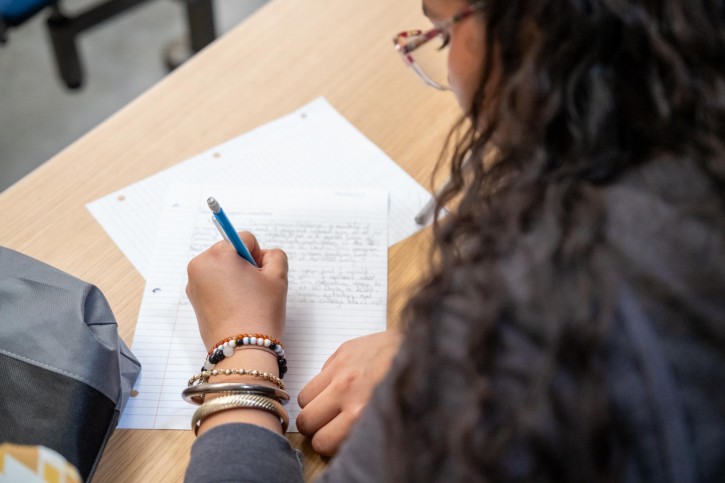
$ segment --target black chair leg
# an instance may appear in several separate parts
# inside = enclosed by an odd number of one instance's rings
[[[83,82],[83,71],[77,43],[77,37],[87,30],[101,23],[149,0],[107,0],[95,4],[84,11],[71,17],[64,15],[58,5],[53,5],[51,14],[47,21],[48,28],[60,76],[70,89],[75,89],[81,87]]]
[[[0,44],[2,44],[6,43],[7,39],[7,27],[3,19],[1,17],[0,19]]]
[[[215,40],[216,36],[212,0],[186,0],[187,20],[189,28],[190,47],[195,54]]]
[[[69,89],[77,89],[81,87],[83,82],[83,72],[80,57],[76,40],[77,32],[73,25],[72,20],[65,16],[60,11],[55,10],[52,15],[48,18],[47,23],[49,33],[55,56],[56,65],[60,76]]]
[[[110,18],[145,2],[150,0],[107,0],[97,4],[78,15],[71,17],[64,15],[59,6],[55,3],[52,7],[52,12],[47,21],[48,30],[55,55],[55,60],[59,74],[66,86],[71,89],[76,89],[82,87],[84,75],[77,40],[78,35],[90,28]],[[201,50],[213,41],[216,37],[214,17],[212,0],[183,0],[186,6],[187,20],[189,31],[189,46],[192,54]],[[175,67],[178,63],[166,60],[170,67]]]
[[[164,49],[164,61],[168,70],[172,71],[215,40],[216,34],[213,6],[213,0],[181,0],[184,4],[186,15],[188,31],[187,38],[177,39],[169,43]]]

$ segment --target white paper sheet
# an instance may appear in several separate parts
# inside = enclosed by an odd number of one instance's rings
[[[189,429],[194,407],[180,398],[189,378],[201,369],[207,350],[202,344],[193,310],[185,294],[187,262],[194,256],[221,238],[211,221],[205,201],[208,196],[216,197],[237,229],[248,228],[254,231],[262,247],[282,247],[288,255],[290,271],[286,330],[284,340],[289,371],[284,379],[292,400],[287,405],[291,419],[290,430],[297,430],[294,421],[299,409],[296,396],[308,381],[317,374],[328,357],[346,340],[386,329],[387,277],[388,194],[380,189],[266,189],[203,185],[172,184],[164,202],[153,264],[149,271],[132,350],[142,364],[142,371],[135,388],[139,395],[130,398],[119,423],[120,428],[147,429]]]
[[[365,186],[381,188],[390,194],[389,243],[394,244],[416,232],[420,227],[414,223],[414,217],[430,198],[430,194],[382,151],[357,130],[324,99],[320,98],[292,113],[179,164],[91,203],[86,206],[140,273],[146,278],[154,248],[160,213],[157,208],[162,203],[167,188],[171,182],[203,182],[247,186],[355,187]]]

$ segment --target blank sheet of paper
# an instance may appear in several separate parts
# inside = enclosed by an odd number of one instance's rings
[[[287,253],[289,261],[289,284],[286,329],[284,339],[289,370],[284,380],[291,399],[287,406],[290,416],[290,431],[296,431],[294,421],[299,409],[296,396],[308,381],[317,374],[328,357],[346,340],[386,329],[388,193],[378,189],[265,189],[206,185],[172,184],[163,205],[155,254],[149,272],[132,348],[143,367],[135,388],[139,395],[130,398],[119,423],[120,428],[151,429],[190,429],[191,416],[196,407],[183,401],[180,395],[191,376],[200,370],[207,352],[201,340],[193,310],[185,294],[187,262],[221,238],[211,221],[211,213],[205,203],[209,196],[215,196],[238,230],[248,229],[254,233],[263,248],[280,247]]]
[[[332,187],[337,188],[367,186],[381,188],[390,194],[389,241],[391,245],[413,234],[420,228],[413,218],[431,197],[428,192],[343,117],[324,99],[320,98],[290,114],[143,180],[91,203],[86,206],[139,272],[147,279],[161,212],[155,208],[161,205],[168,186],[173,182],[197,182],[278,187]]]

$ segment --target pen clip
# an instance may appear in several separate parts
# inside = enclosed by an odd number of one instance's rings
[[[222,228],[222,227],[216,217],[216,216],[212,215],[212,221],[216,227],[218,231],[226,242],[231,244],[231,241],[226,234]]]

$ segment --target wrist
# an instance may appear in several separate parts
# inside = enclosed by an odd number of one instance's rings
[[[203,419],[199,427],[198,436],[217,426],[232,423],[245,423],[257,425],[278,433],[282,434],[282,427],[279,418],[265,411],[252,408],[245,408],[241,409],[232,409],[215,413]],[[233,355],[217,363],[216,370],[235,369],[251,369],[279,376],[277,360],[274,354],[266,350],[248,349],[237,349]],[[236,382],[265,385],[275,387],[272,382],[248,375],[219,375],[210,377],[209,383],[224,382]],[[223,394],[210,394],[205,397],[205,402],[224,396]]]

